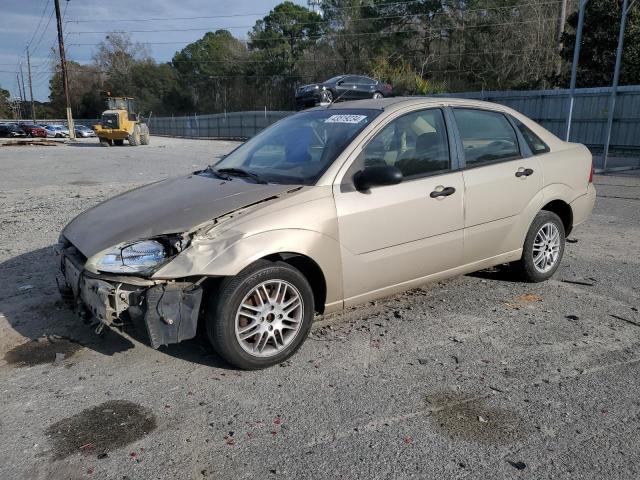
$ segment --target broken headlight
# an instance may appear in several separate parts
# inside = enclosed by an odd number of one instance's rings
[[[172,254],[167,246],[156,240],[145,240],[138,242],[117,246],[101,253],[95,261],[95,268],[99,271],[113,273],[142,273],[147,272],[165,262]]]

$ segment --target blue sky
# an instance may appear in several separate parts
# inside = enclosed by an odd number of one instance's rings
[[[228,29],[237,37],[244,38],[252,25],[280,2],[276,0],[148,0],[140,2],[129,0],[111,0],[107,1],[87,0],[60,0],[60,6],[64,16],[65,45],[68,59],[84,63],[90,62],[97,43],[104,39],[105,33],[86,33],[95,32],[171,29],[179,31],[165,32],[142,32],[132,33],[132,40],[143,43],[148,42],[152,56],[158,61],[170,60],[175,51],[200,38],[207,30]],[[10,90],[12,97],[19,97],[16,75],[22,60],[27,97],[29,90],[27,81],[26,46],[31,41],[34,98],[43,101],[48,99],[51,56],[51,48],[57,45],[56,21],[54,11],[54,0],[1,0],[0,5],[0,87]],[[306,6],[307,0],[292,0],[296,3]],[[196,16],[217,18],[183,19]],[[124,22],[120,19],[137,20]],[[155,42],[168,42],[161,45]]]

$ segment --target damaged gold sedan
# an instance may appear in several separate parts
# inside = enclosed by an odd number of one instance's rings
[[[126,320],[143,324],[153,348],[193,338],[202,322],[214,348],[226,360],[239,368],[255,369],[277,364],[292,355],[306,339],[315,313],[330,312],[436,280],[510,262],[527,281],[541,281],[551,277],[560,264],[567,232],[587,218],[594,204],[591,157],[585,146],[564,142],[522,115],[505,107],[481,102],[449,99],[399,98],[348,102],[293,115],[268,128],[207,169],[137,188],[100,204],[75,218],[63,229],[57,249],[62,270],[58,281],[63,296],[72,300],[80,314],[93,316],[103,326],[117,325]]]

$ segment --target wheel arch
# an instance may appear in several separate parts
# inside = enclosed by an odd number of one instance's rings
[[[565,231],[565,235],[568,236],[572,230],[573,224],[573,211],[571,207],[568,203],[563,200],[559,199],[554,200],[550,201],[543,206],[541,210],[549,211],[556,214],[561,220],[563,224]]]
[[[262,259],[276,262],[274,261],[282,261],[299,270],[309,283],[314,294],[314,303],[315,311],[321,314],[324,313],[327,293],[327,287],[325,275],[319,265],[311,258],[305,255],[293,252],[282,252],[269,255]]]

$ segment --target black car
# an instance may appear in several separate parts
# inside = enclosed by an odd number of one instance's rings
[[[0,124],[0,137],[26,137],[27,135],[23,129],[16,124],[11,123],[9,124]]]
[[[340,100],[353,100],[369,98],[381,98],[391,96],[392,92],[392,86],[366,76],[354,75],[340,75],[320,83],[305,85],[298,88],[295,93],[296,104],[299,109],[324,103],[331,103]]]

